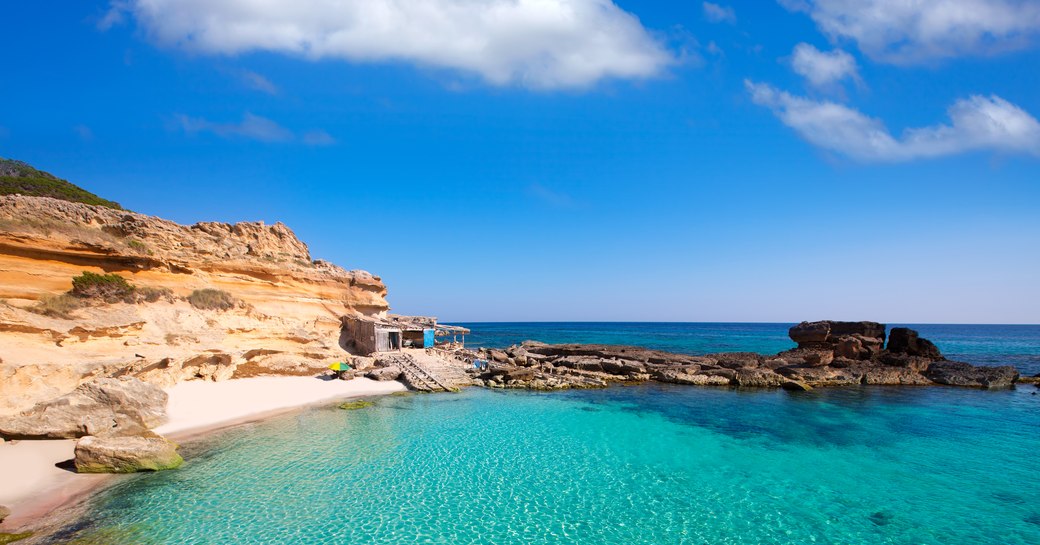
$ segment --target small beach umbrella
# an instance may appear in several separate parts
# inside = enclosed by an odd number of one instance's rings
[[[351,369],[350,365],[346,363],[342,362],[337,362],[330,365],[329,368],[334,371],[346,371]]]

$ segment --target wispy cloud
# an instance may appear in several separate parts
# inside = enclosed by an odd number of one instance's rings
[[[833,85],[847,78],[859,81],[858,67],[854,57],[848,53],[839,49],[828,52],[822,52],[810,44],[800,43],[794,47],[791,59],[792,69],[807,80],[811,85],[821,88]]]
[[[848,39],[856,42],[861,51],[875,60],[898,64],[912,64],[953,57],[993,54],[1022,48],[1034,44],[1040,35],[1040,2],[1032,0],[777,0],[789,10],[807,13],[824,33],[834,39]]]
[[[238,72],[238,76],[247,87],[251,89],[263,92],[268,94],[275,95],[279,93],[278,87],[267,78],[261,74],[248,70],[242,70]]]
[[[527,194],[549,206],[560,208],[564,208],[573,206],[573,201],[570,196],[564,193],[552,190],[538,183],[533,183],[527,187]]]
[[[113,27],[123,24],[126,20],[127,13],[131,10],[131,5],[129,0],[112,0],[104,15],[97,21],[96,26],[100,31],[106,31]]]
[[[715,23],[723,23],[736,24],[736,15],[734,10],[730,7],[724,6],[710,2],[703,2],[702,5],[704,16],[708,21]]]
[[[327,146],[335,144],[337,140],[324,130],[313,130],[307,132],[303,135],[302,140],[305,144],[313,146]]]
[[[632,15],[609,0],[549,0],[527,1],[505,0],[425,0],[420,2],[395,0],[296,0],[287,3],[264,0],[128,0],[134,17],[158,44],[209,54],[231,55],[253,51],[267,51],[317,59],[341,59],[353,62],[403,62],[473,74],[496,86],[515,85],[540,89],[583,88],[605,79],[644,79],[659,75],[676,62],[673,54]]]
[[[272,120],[247,112],[239,122],[216,122],[203,118],[178,114],[174,116],[174,123],[176,128],[188,134],[209,133],[227,139],[239,139],[252,140],[269,143],[301,142],[307,145],[324,146],[335,144],[337,140],[323,130],[313,130],[306,132],[301,136]]]
[[[973,96],[955,102],[948,110],[950,123],[907,129],[898,137],[893,136],[882,121],[867,116],[856,110],[834,102],[818,101],[792,95],[766,84],[744,81],[754,103],[770,108],[779,119],[807,141],[821,148],[837,152],[858,160],[872,162],[897,162],[938,157],[983,150],[1005,153],[1040,155],[1040,122],[1020,108],[997,96]]]

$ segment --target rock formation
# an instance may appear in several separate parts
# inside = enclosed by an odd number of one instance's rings
[[[167,394],[160,388],[131,377],[101,378],[80,385],[73,392],[39,404],[18,416],[0,417],[0,436],[14,439],[75,438],[91,435],[105,437],[140,434],[162,423],[166,416]]]
[[[182,457],[177,453],[178,445],[158,435],[143,435],[123,437],[103,437],[85,436],[76,443],[74,463],[78,473],[130,473],[144,471],[156,471],[178,468],[183,462]]]
[[[345,355],[339,341],[341,316],[352,313],[379,314],[388,310],[383,281],[363,271],[347,271],[324,261],[313,261],[306,246],[285,225],[202,223],[188,226],[132,212],[48,198],[0,195],[0,333],[5,341],[0,363],[0,415],[14,413],[73,390],[80,384],[97,377],[132,376],[163,386],[192,378],[214,379],[263,374],[310,374]],[[92,303],[64,312],[40,312],[41,304],[55,301],[72,287],[72,278],[85,272],[116,274],[152,296],[135,303]],[[242,303],[228,310],[199,309],[186,300],[195,292],[208,289],[221,290]]]
[[[871,384],[880,385],[919,385],[936,384],[989,388],[1007,388],[1019,379],[1019,372],[1013,367],[978,367],[965,363],[947,361],[933,343],[919,337],[917,332],[904,328],[894,328],[885,349],[886,326],[873,322],[802,322],[790,329],[790,336],[799,347],[771,356],[748,353],[724,353],[701,356],[682,355],[633,347],[598,345],[549,345],[529,341],[505,350],[484,350],[474,356],[498,363],[487,371],[472,371],[485,387],[555,389],[603,387],[613,383],[637,383],[649,381],[693,385],[781,388],[804,391],[819,386]]]

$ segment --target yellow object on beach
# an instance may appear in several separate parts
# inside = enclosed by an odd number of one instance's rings
[[[336,362],[329,366],[330,369],[336,371],[342,371],[351,370],[351,366],[349,364],[342,362]]]

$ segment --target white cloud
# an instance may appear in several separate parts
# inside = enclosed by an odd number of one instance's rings
[[[830,37],[854,40],[865,54],[876,60],[898,64],[911,64],[952,57],[993,54],[1029,46],[1040,33],[1040,3],[1036,0],[778,0],[789,10],[807,12],[822,31]]]
[[[723,23],[723,22],[732,24],[736,23],[736,14],[732,8],[709,2],[703,2],[702,6],[705,18],[709,21],[715,23]]]
[[[342,59],[354,62],[398,61],[472,73],[495,85],[521,85],[537,88],[584,87],[606,78],[647,78],[657,75],[675,61],[672,54],[642,26],[638,19],[609,0],[297,0],[290,2],[263,0],[132,0],[132,14],[157,43],[174,46],[201,53],[233,55],[253,51],[269,51],[316,59]]]
[[[793,71],[807,79],[811,85],[818,87],[825,87],[836,83],[846,78],[859,80],[858,69],[855,59],[848,53],[839,49],[825,53],[806,43],[799,43],[793,50],[791,61]]]
[[[904,130],[900,137],[893,136],[881,121],[843,105],[825,101],[816,101],[791,95],[766,84],[744,81],[754,103],[770,108],[779,119],[811,144],[864,161],[895,162],[937,157],[973,151],[987,150],[1008,153],[1022,153],[1040,156],[1040,122],[1025,111],[997,96],[974,96],[956,101],[948,110],[951,123]]]

